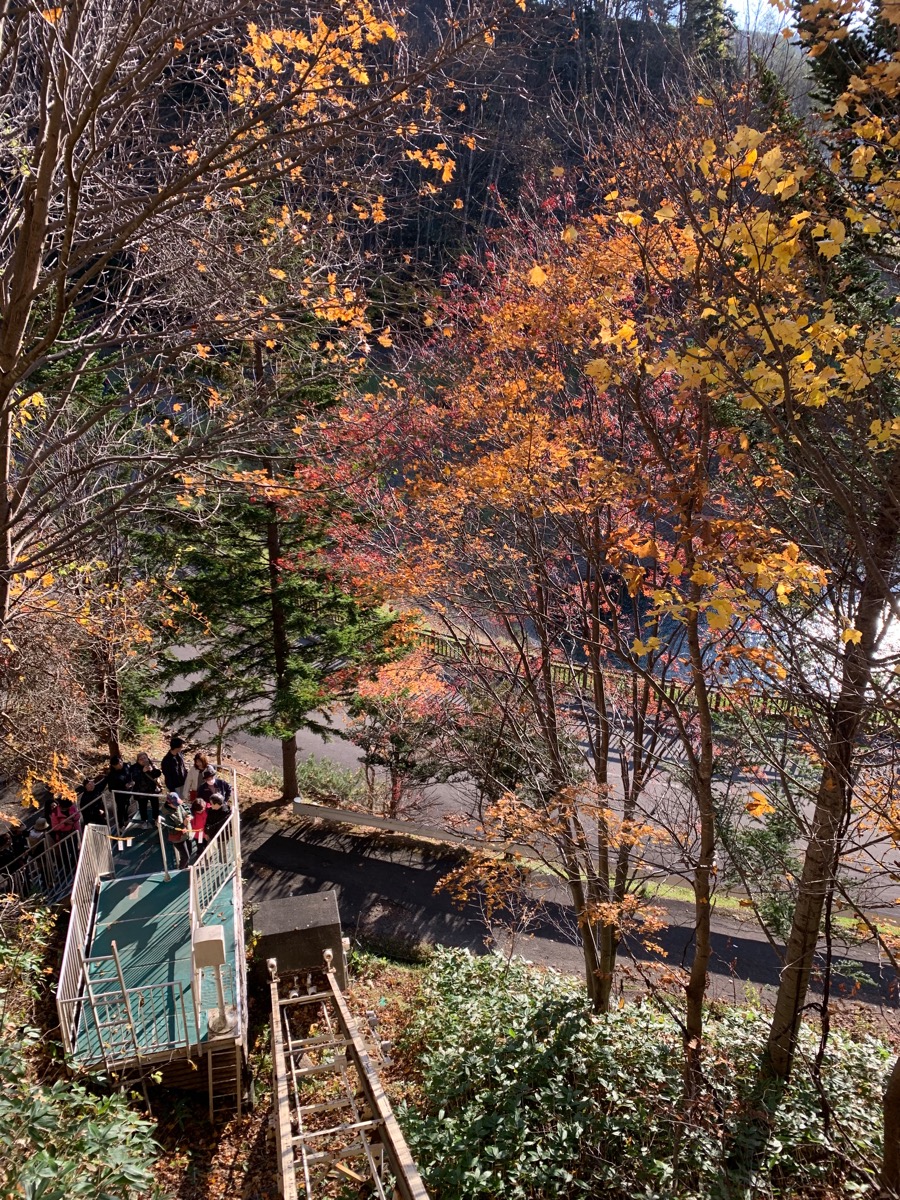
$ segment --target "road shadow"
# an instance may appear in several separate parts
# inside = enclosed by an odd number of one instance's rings
[[[245,854],[246,895],[250,904],[272,898],[335,890],[342,924],[347,933],[378,945],[447,945],[485,954],[492,939],[477,903],[460,906],[445,892],[434,890],[460,860],[461,854],[440,846],[373,835],[346,834],[319,827],[302,826],[284,833],[257,827]],[[718,995],[728,991],[728,981],[768,988],[778,985],[781,962],[778,954],[758,931],[754,937],[732,931],[712,933],[711,975],[716,977]],[[579,943],[563,885],[555,885],[542,894],[539,914],[529,931],[529,944],[541,943],[540,961],[567,971],[573,969],[572,949]],[[836,996],[896,1006],[899,1000],[896,975],[875,963],[843,955],[835,958],[832,992]],[[670,966],[688,965],[692,956],[694,932],[691,905],[671,902],[667,907],[671,923],[654,937]],[[621,953],[648,962],[659,961],[659,955],[631,939]],[[813,979],[813,991],[821,991],[821,979]]]

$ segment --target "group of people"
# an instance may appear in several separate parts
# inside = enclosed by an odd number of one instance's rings
[[[27,852],[33,855],[87,824],[108,824],[103,795],[108,790],[113,800],[115,832],[121,834],[134,827],[135,817],[139,826],[150,829],[160,822],[182,868],[191,865],[222,827],[231,813],[231,787],[203,752],[196,753],[190,766],[184,755],[185,741],[175,735],[158,768],[146,752],[140,752],[132,765],[120,755],[112,757],[108,771],[100,776],[85,778],[76,791],[76,800],[50,794],[45,799],[43,812],[18,845],[10,832],[0,839],[0,869],[4,860]]]

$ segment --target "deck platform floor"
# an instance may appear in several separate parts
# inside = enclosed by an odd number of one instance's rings
[[[146,836],[137,838],[124,854],[116,854],[117,878],[101,881],[93,934],[87,953],[89,959],[103,958],[107,961],[90,963],[90,980],[101,1021],[116,1016],[114,1004],[104,1013],[103,996],[120,996],[119,982],[111,949],[115,941],[127,989],[145,989],[140,993],[131,993],[132,1015],[141,1052],[151,1055],[163,1052],[168,1045],[185,1051],[185,1028],[177,988],[165,985],[181,984],[192,1043],[198,1040],[193,1016],[191,935],[189,913],[189,872],[170,869],[169,881],[161,870],[141,877],[121,873],[153,864],[153,848]],[[223,970],[226,1002],[234,1004],[235,912],[235,885],[233,880],[222,887],[204,918],[204,925],[224,925],[227,963]],[[85,997],[78,1035],[76,1058],[86,1063],[103,1058],[93,1009]],[[204,972],[198,1009],[200,1042],[208,1039],[207,1012],[217,1006],[214,973]],[[103,1033],[107,1046],[117,1058],[133,1058],[133,1042],[126,1028]],[[155,849],[156,866],[160,861],[158,842]]]

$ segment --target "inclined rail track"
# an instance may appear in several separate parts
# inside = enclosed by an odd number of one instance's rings
[[[302,986],[300,977],[279,978],[276,959],[269,959],[275,1138],[284,1200],[318,1200],[330,1192],[336,1182],[368,1184],[377,1200],[428,1200],[427,1193],[386,1095],[378,1073],[331,968],[331,954],[327,951],[323,982],[312,983],[310,975]]]

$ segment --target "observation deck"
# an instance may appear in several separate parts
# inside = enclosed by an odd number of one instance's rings
[[[57,994],[57,1005],[66,1057],[75,1070],[121,1074],[143,1082],[148,1074],[160,1072],[166,1085],[194,1087],[206,1076],[212,1119],[218,1107],[240,1107],[247,1021],[246,966],[241,878],[240,821],[235,793],[231,815],[194,865],[180,871],[173,866],[174,853],[157,828],[114,835],[104,826],[89,825],[84,832],[71,895],[71,914]],[[220,928],[224,943],[220,966],[208,966],[200,945],[212,927]],[[227,1021],[216,1020],[223,1009]],[[205,1059],[206,1072],[196,1070]]]

